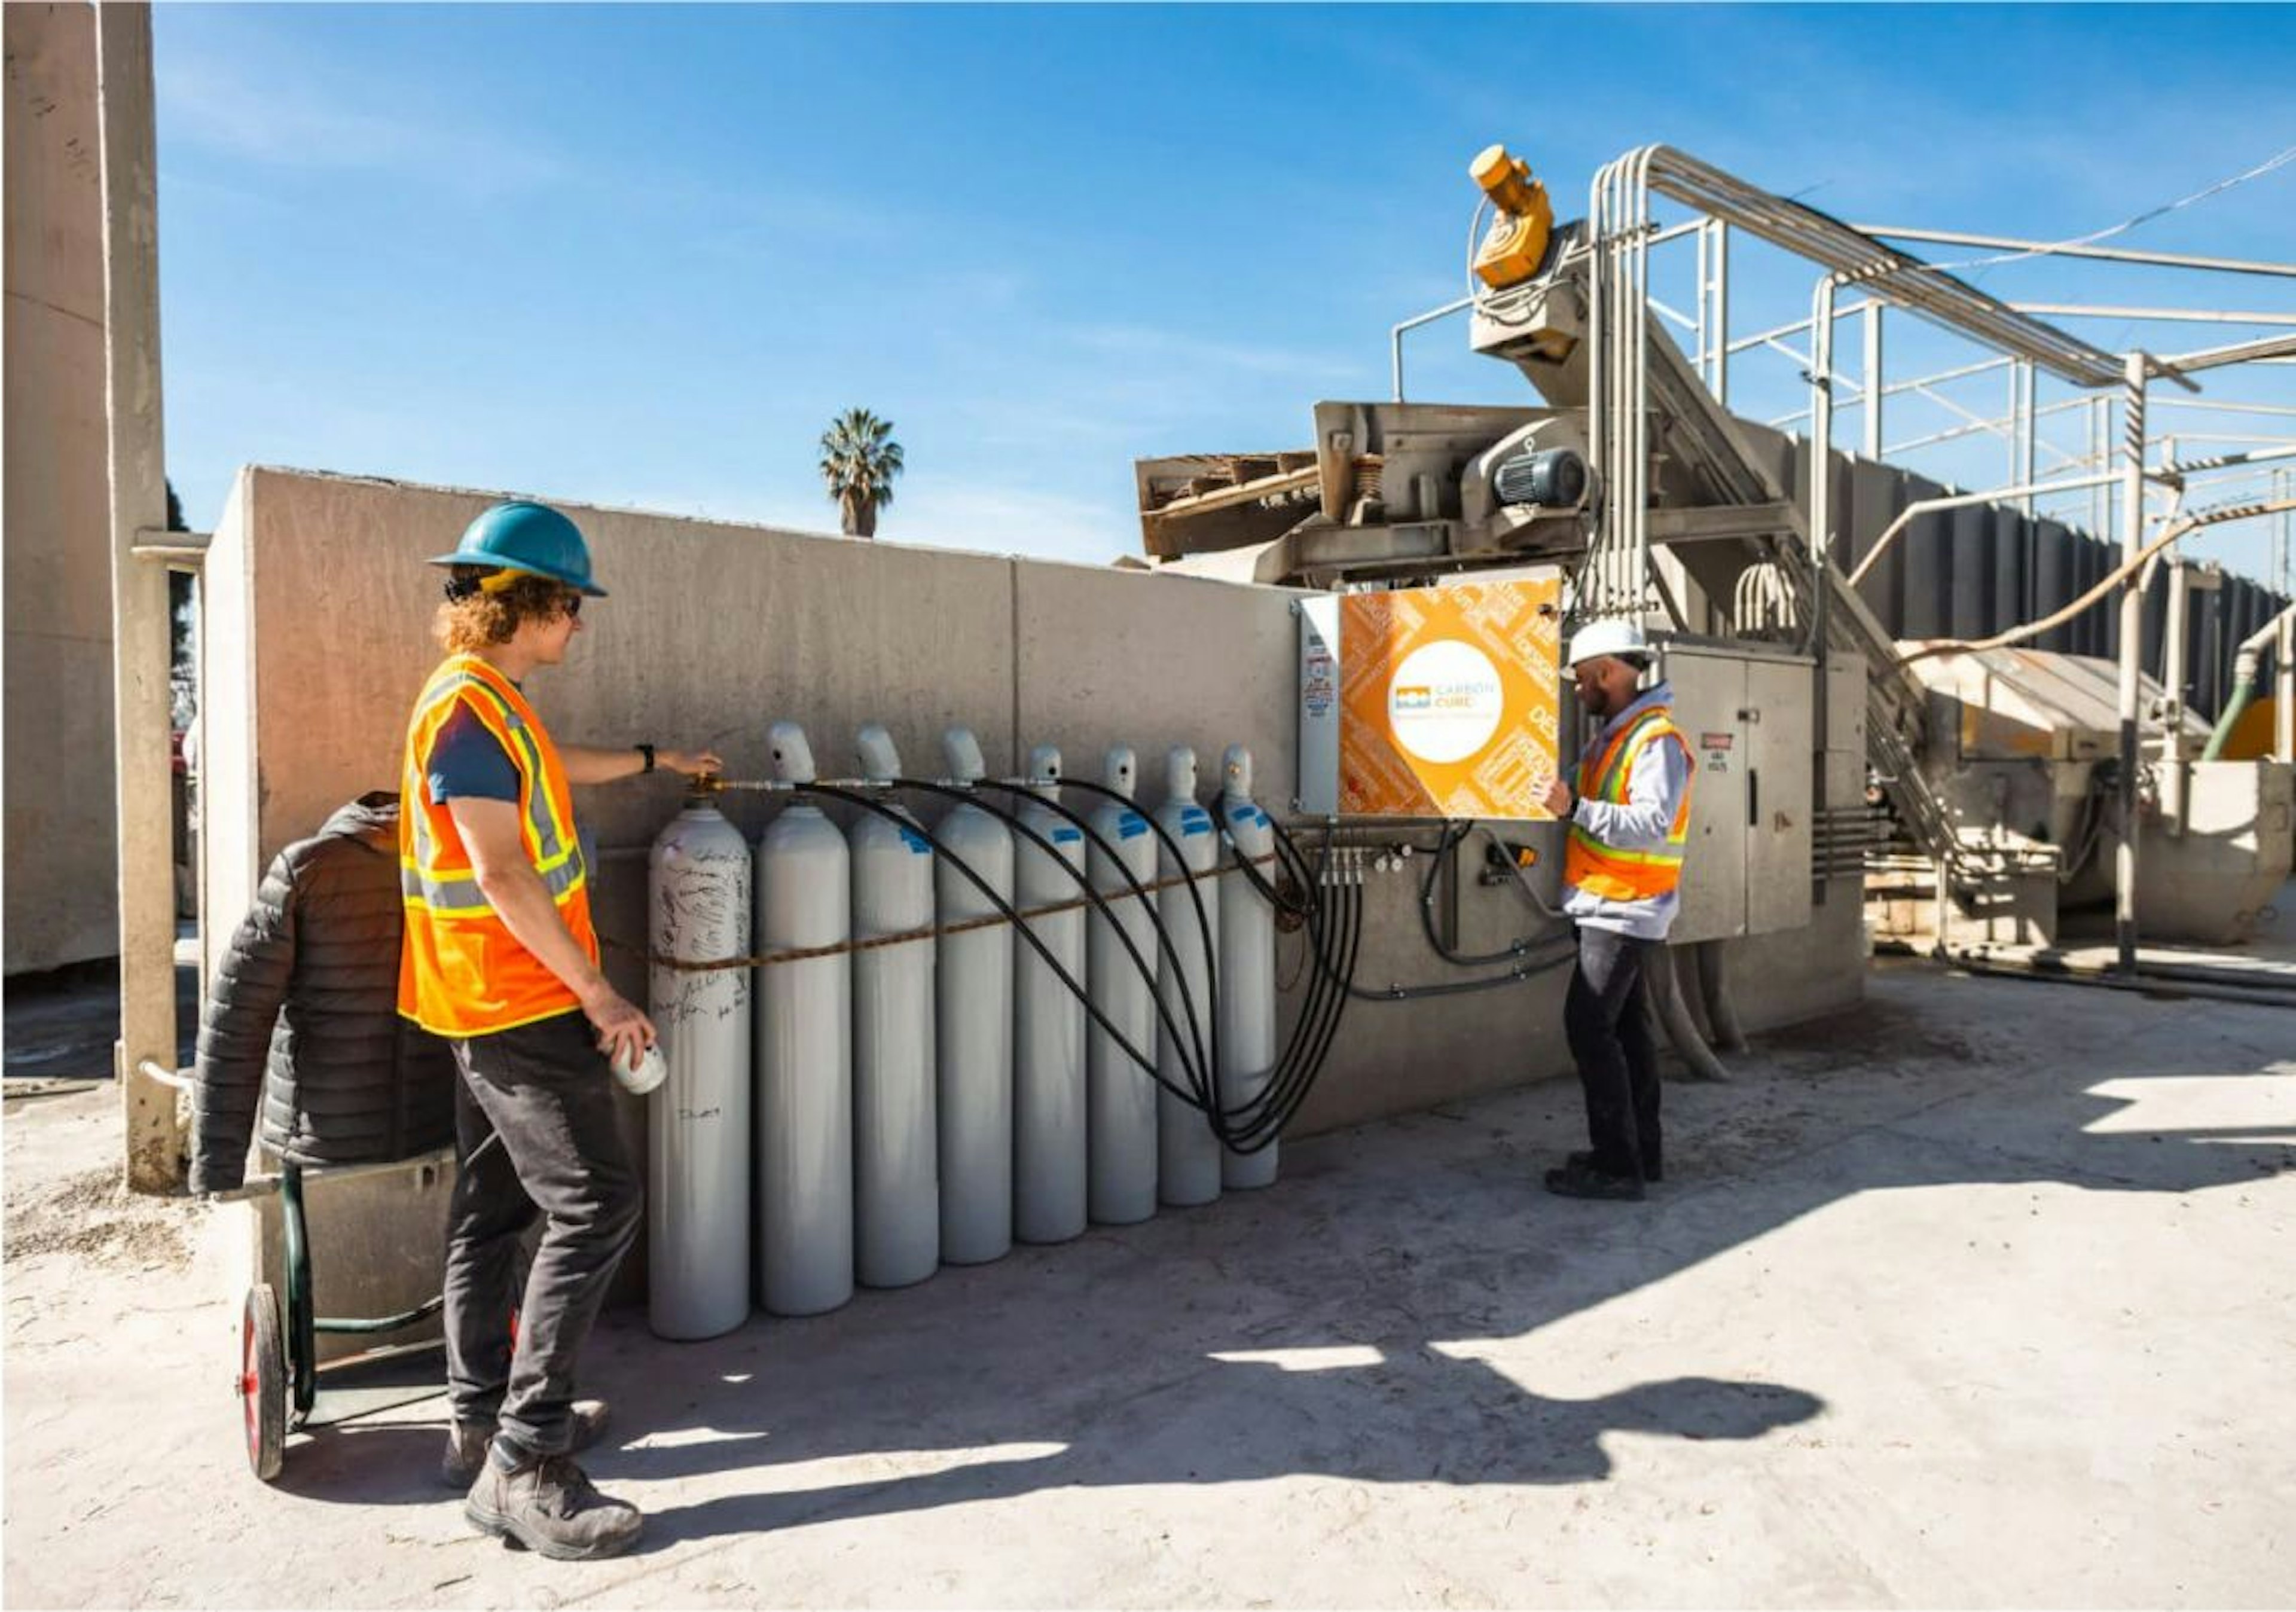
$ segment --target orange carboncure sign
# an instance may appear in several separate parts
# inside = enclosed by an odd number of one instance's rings
[[[1550,817],[1537,798],[1556,773],[1559,718],[1559,579],[1541,578],[1348,594],[1338,600],[1340,741],[1338,804],[1342,814],[1523,820]]]

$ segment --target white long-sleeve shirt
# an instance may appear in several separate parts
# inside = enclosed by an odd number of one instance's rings
[[[1579,797],[1571,820],[1606,844],[1622,850],[1663,850],[1667,846],[1672,827],[1691,781],[1691,763],[1685,746],[1667,741],[1644,744],[1630,768],[1624,804]],[[1567,885],[1564,912],[1581,926],[1614,931],[1637,938],[1663,940],[1679,906],[1678,894],[1630,901],[1610,900]],[[1661,681],[1603,724],[1590,749],[1599,755],[1614,735],[1652,706],[1671,704],[1670,686]]]

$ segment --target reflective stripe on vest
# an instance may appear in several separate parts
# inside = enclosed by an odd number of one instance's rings
[[[1630,849],[1611,846],[1574,820],[1569,826],[1564,877],[1568,884],[1602,899],[1628,903],[1670,895],[1678,886],[1690,817],[1690,782],[1687,779],[1663,848]],[[1602,751],[1582,760],[1579,774],[1580,797],[1610,804],[1626,805],[1635,765],[1652,743],[1673,742],[1688,753],[1687,742],[1671,720],[1669,708],[1654,705],[1646,708],[1612,737]]]
[[[554,901],[584,883],[586,870],[571,822],[560,822],[551,790],[536,783],[545,777],[545,763],[532,727],[504,694],[481,676],[462,672],[427,687],[412,723],[418,730],[434,715],[443,724],[447,707],[463,700],[464,690],[478,694],[471,703],[520,771],[524,838],[537,870]],[[474,869],[441,869],[428,812],[401,814],[412,829],[410,854],[402,855],[402,893],[407,902],[445,911],[485,912],[488,905],[477,889]],[[427,741],[422,768],[427,781]]]
[[[507,1029],[579,1007],[573,992],[514,937],[487,899],[447,806],[429,798],[428,774],[436,737],[458,708],[467,708],[501,745],[520,777],[519,817],[521,847],[570,933],[595,962],[599,949],[590,918],[586,875],[564,769],[541,721],[508,678],[475,656],[457,655],[442,663],[427,683],[410,718],[402,764],[401,880],[405,921],[398,1011],[437,1034],[462,1036]]]

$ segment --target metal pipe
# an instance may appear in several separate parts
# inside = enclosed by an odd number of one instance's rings
[[[2071,603],[2047,616],[1981,640],[1939,640],[1898,658],[1901,665],[1945,654],[1976,652],[2018,644],[2084,613],[2111,592],[2134,578],[2138,579],[2133,592],[2140,601],[2152,572],[2146,562],[2196,528],[2268,514],[2287,505],[2267,502],[2234,505],[2171,519],[2164,531]]]
[[[2261,660],[2265,650],[2277,640],[2284,642],[2292,626],[2296,626],[2296,604],[2291,604],[2237,647],[2234,665],[2234,692],[2215,725],[2202,756],[2202,760],[2218,760],[2234,726],[2252,702],[2260,682]],[[2286,652],[2281,653],[2280,683],[2287,683]],[[2285,727],[2284,713],[2275,726]]]
[[[2074,384],[2091,388],[2111,384],[2119,369],[2111,354],[2019,312],[1972,285],[1800,204],[1763,191],[1675,148],[1655,144],[1636,153],[1636,168],[1648,186],[1845,276],[1896,306],[1917,312],[1952,331],[2030,360]]]
[[[2296,764],[2296,620],[2284,613],[2276,648],[2275,758],[2284,764]]]
[[[1808,531],[1812,557],[1812,598],[1808,649],[1816,658],[1822,691],[1830,588],[1827,569],[1831,562],[1830,479],[1833,406],[1831,384],[1833,330],[1839,277],[1831,274],[1820,276],[1814,289],[1811,326],[1814,360],[1810,374],[1811,416]],[[1822,713],[1825,703],[1821,695],[1814,708]]]
[[[1784,344],[1781,338],[1810,329],[1810,322],[1805,318],[1742,338],[1730,344],[1729,350],[1734,353],[1748,350],[1759,346],[1768,346],[1803,364],[1808,362],[1807,356]],[[1839,315],[1862,315],[1883,306],[1869,299],[1839,309]]]
[[[2296,417],[2296,405],[2230,402],[2203,398],[2155,398],[2150,405],[2153,408],[2179,408],[2221,413],[2238,413]]]
[[[1863,390],[1864,415],[1862,421],[1865,458],[1877,462],[1882,458],[1884,383],[1883,379],[1883,310],[1881,303],[1870,299],[1866,303],[1861,315],[1864,335],[1865,384]]]
[[[1890,522],[1850,574],[1848,581],[1853,587],[1862,581],[1889,546],[1917,517],[1938,511],[1995,502],[2015,496],[2049,494],[2112,485],[2122,479],[2120,471],[2056,480],[2025,484],[1974,493],[1946,495],[1912,502]]]
[[[1693,368],[1702,383],[1711,386],[1709,372],[1710,340],[1718,342],[1726,338],[1726,331],[1716,333],[1710,329],[1709,292],[1710,270],[1710,260],[1711,232],[1707,221],[1702,219],[1697,240],[1696,264],[1696,297],[1697,300],[1696,342]]]
[[[1685,1002],[1675,970],[1674,950],[1662,945],[1651,948],[1640,981],[1647,1002],[1666,1031],[1669,1041],[1693,1076],[1710,1082],[1728,1083],[1727,1071],[1700,1035]]]
[[[2143,321],[2248,324],[2276,327],[2296,326],[2296,314],[2054,303],[2019,303],[2008,305],[2020,313],[2056,317],[2087,317]]]
[[[1402,403],[1405,399],[1402,338],[1406,331],[1437,321],[1473,307],[1477,299],[1472,294],[1395,323],[1390,330],[1391,366],[1393,401]]]
[[[1698,979],[1716,1041],[1726,1051],[1742,1054],[1749,1047],[1728,986],[1725,948],[1727,942],[1717,939],[1700,944],[1694,948]]]
[[[1862,225],[1854,226],[1865,233],[1883,238],[2027,252],[2041,256],[2065,257],[2296,279],[2296,265],[2067,243],[2052,243],[1970,233]]]
[[[1726,221],[1711,220],[1717,241],[1715,258],[1715,306],[1720,345],[1716,356],[1714,389],[1718,404],[1726,410],[1729,405],[1729,349],[1728,346],[1730,228]]]
[[[2272,585],[2276,593],[2284,598],[2291,593],[2292,547],[2296,547],[2296,539],[2292,538],[2291,514],[2284,509],[2275,522],[2276,546],[2273,569]],[[2292,484],[2289,471],[2275,471],[2272,476],[2272,495],[2278,500],[2285,500]]]
[[[2020,362],[2012,367],[2019,387],[2021,431],[2015,472],[2021,482],[2030,486],[2036,479],[2037,415],[2035,406],[2037,400],[2037,372],[2031,364]],[[2021,512],[2029,519],[2034,514],[2033,497],[2029,494],[2021,497]]]
[[[2132,587],[2125,592],[2121,605],[2119,677],[2119,766],[2116,782],[2120,821],[2115,859],[2115,932],[2119,968],[2124,975],[2133,975],[2136,967],[2137,786],[2142,595]],[[2142,351],[2132,351],[2126,357],[2123,397],[2123,548],[2125,566],[2133,570],[2142,561],[2144,513],[2145,403],[2149,366]]]
[[[2164,464],[2155,474],[2162,479],[2179,478],[2196,472],[2292,459],[2296,459],[2296,444]],[[2206,440],[2220,440],[2214,437]]]
[[[2182,741],[2184,692],[2189,683],[2185,619],[2189,606],[2189,566],[2173,548],[2168,551],[2169,577],[2163,647],[2161,719],[2164,733],[2162,751],[2161,814],[2169,838],[2181,839],[2185,832],[2188,801],[2186,772]]]
[[[2181,380],[2194,372],[2251,362],[2278,360],[2296,354],[2296,334],[2264,337],[2154,361],[2162,373]]]
[[[2041,983],[2065,984],[2269,1007],[2296,1008],[2296,994],[2278,994],[2267,987],[2253,988],[2186,982],[2153,977],[2150,972],[2133,978],[2091,970],[2054,960],[2044,963],[2036,960],[2011,958],[1995,959],[1972,950],[1953,951],[1940,945],[1925,955],[1969,972]],[[1926,954],[1904,940],[1877,941],[1876,952],[1894,955],[1918,956]]]

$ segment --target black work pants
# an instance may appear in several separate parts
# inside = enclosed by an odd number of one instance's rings
[[[443,1301],[450,1403],[458,1421],[497,1420],[508,1439],[534,1454],[562,1453],[570,1446],[576,1362],[619,1263],[636,1240],[644,1205],[644,1186],[618,1127],[611,1073],[584,1014],[573,1011],[533,1024],[451,1043],[460,1074],[456,1095],[458,1175],[450,1204]],[[545,1223],[521,1293],[517,1287],[521,1237],[540,1215]],[[519,1312],[514,1349],[509,1333],[512,1306]]]
[[[1638,986],[1646,961],[1661,943],[1583,926],[1579,929],[1578,960],[1565,1002],[1565,1032],[1583,1084],[1594,1167],[1609,1174],[1642,1179],[1663,1168],[1660,1119],[1660,1086],[1652,1025]]]

